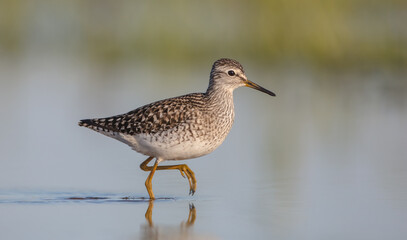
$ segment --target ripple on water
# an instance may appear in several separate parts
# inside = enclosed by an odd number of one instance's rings
[[[84,192],[60,192],[38,191],[0,191],[0,204],[47,204],[70,203],[99,203],[97,204],[106,203],[139,203],[151,201],[148,197],[140,196],[130,196],[124,193],[106,193]],[[170,197],[157,197],[155,201],[174,201],[178,198]]]

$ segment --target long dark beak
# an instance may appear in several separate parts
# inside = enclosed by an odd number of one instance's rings
[[[272,92],[260,86],[255,83],[248,80],[246,80],[245,83],[246,86],[260,91],[265,93],[271,96],[276,96],[275,93]]]

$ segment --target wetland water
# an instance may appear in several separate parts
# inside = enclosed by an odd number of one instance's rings
[[[37,57],[26,56],[22,60],[9,65],[1,64],[0,107],[3,113],[0,128],[0,239],[349,239],[405,239],[407,235],[407,82],[404,73],[382,70],[360,73],[340,73],[320,72],[307,69],[286,70],[256,67],[244,63],[249,79],[278,94],[274,98],[248,88],[242,88],[235,91],[236,120],[231,132],[221,147],[211,154],[197,159],[185,161],[196,174],[198,184],[195,196],[188,196],[188,182],[176,171],[161,171],[156,173],[153,180],[153,188],[158,200],[152,203],[145,199],[147,195],[144,185],[147,174],[139,169],[139,164],[146,158],[119,142],[78,126],[77,120],[89,117],[101,117],[122,113],[156,100],[206,89],[210,65],[189,72],[153,71],[157,67],[135,64],[107,69],[93,68],[77,61],[46,56],[39,61]]]

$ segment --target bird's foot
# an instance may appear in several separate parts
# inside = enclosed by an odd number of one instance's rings
[[[189,194],[193,196],[196,190],[196,180],[194,172],[190,169],[187,165],[183,164],[184,165],[180,165],[179,170],[181,174],[184,178],[188,178],[189,183],[190,187],[190,190]]]

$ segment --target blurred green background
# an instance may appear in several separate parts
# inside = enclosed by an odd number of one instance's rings
[[[39,0],[35,1],[9,0],[2,0],[0,11],[0,48],[2,56],[17,57],[25,52],[33,49],[42,53],[68,53],[90,58],[97,62],[115,63],[132,59],[157,62],[163,65],[178,63],[204,63],[222,56],[249,59],[257,64],[274,63],[296,63],[327,68],[370,69],[380,67],[405,70],[407,62],[407,29],[404,25],[407,21],[407,2],[403,0],[333,0],[327,1],[317,0],[221,1],[137,1],[77,0],[67,1]]]

